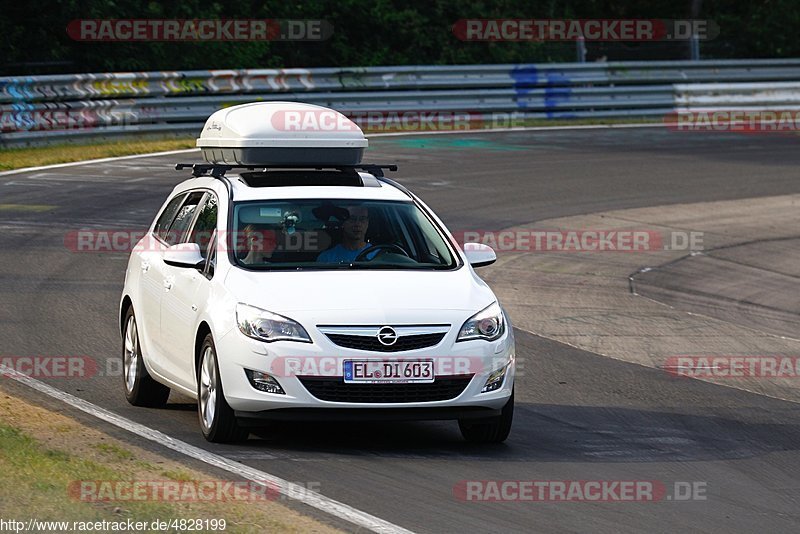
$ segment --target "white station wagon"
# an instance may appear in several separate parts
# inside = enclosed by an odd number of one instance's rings
[[[273,420],[458,420],[463,437],[474,442],[501,442],[507,438],[512,424],[514,401],[515,347],[511,323],[491,290],[473,270],[496,261],[494,251],[481,244],[460,246],[433,212],[411,192],[383,175],[395,166],[360,164],[367,141],[358,127],[333,110],[297,103],[256,103],[224,109],[210,116],[198,142],[208,163],[191,165],[193,176],[176,186],[130,257],[120,307],[125,395],[134,406],[164,406],[172,389],[198,400],[201,431],[210,442],[245,440],[251,428]],[[335,114],[336,130],[286,128],[286,112]]]

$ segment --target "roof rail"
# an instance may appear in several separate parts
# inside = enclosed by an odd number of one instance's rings
[[[276,169],[311,169],[318,170],[329,169],[365,171],[371,174],[377,178],[384,177],[384,170],[393,171],[397,171],[397,164],[369,164],[347,165],[235,165],[231,165],[204,163],[200,164],[184,163],[179,163],[175,165],[175,170],[179,170],[191,168],[193,177],[210,176],[216,178],[220,178],[224,177],[226,172],[233,169],[259,170]]]
[[[352,167],[358,170],[362,170],[371,174],[377,178],[384,177],[384,174],[383,170],[385,169],[389,171],[394,172],[398,170],[398,166],[395,164],[359,164]]]
[[[377,177],[376,175],[376,179],[380,182],[387,184],[399,190],[413,200],[414,198],[413,194],[406,187],[399,183],[391,179],[387,178],[383,176]]]

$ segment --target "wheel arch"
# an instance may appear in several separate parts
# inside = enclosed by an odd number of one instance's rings
[[[124,335],[125,322],[125,318],[127,314],[129,309],[133,306],[131,298],[127,295],[125,295],[122,301],[120,306],[119,327],[119,331],[121,335]]]
[[[198,327],[195,339],[194,350],[194,375],[197,376],[199,371],[201,352],[203,342],[206,336],[212,333],[210,326],[204,319],[198,326]]]

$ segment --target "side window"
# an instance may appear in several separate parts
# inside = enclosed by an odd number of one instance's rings
[[[197,210],[197,216],[188,241],[197,243],[204,258],[206,257],[208,246],[217,225],[218,209],[218,201],[216,195],[212,193],[208,193],[204,202]]]
[[[188,194],[185,201],[178,211],[172,224],[169,229],[167,236],[163,239],[170,245],[174,245],[182,242],[193,220],[197,209],[205,194],[202,192],[193,192]]]
[[[167,236],[169,228],[173,221],[186,195],[185,194],[181,194],[170,201],[158,218],[154,227],[154,234],[161,238],[162,240],[167,241]]]

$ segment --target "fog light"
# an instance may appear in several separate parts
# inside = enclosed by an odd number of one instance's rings
[[[275,394],[286,394],[275,378],[266,373],[245,369],[245,373],[252,387],[263,392]]]
[[[481,391],[481,393],[495,391],[501,388],[503,384],[506,373],[510,365],[510,363],[502,368],[492,373],[488,378],[484,386]]]

